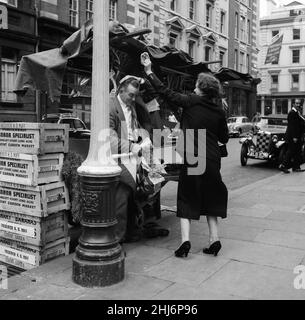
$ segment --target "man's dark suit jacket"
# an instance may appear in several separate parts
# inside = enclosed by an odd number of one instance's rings
[[[112,154],[129,154],[131,151],[131,147],[132,143],[128,139],[128,132],[126,120],[121,106],[116,96],[111,95],[109,103],[110,112],[109,117],[110,115],[110,131],[111,129],[110,138],[111,148]],[[130,187],[131,187],[134,192],[136,188],[136,184],[133,178],[125,166],[119,162],[119,164],[122,170],[120,181]],[[143,139],[146,137],[145,132],[140,133]]]
[[[289,142],[291,142],[294,138],[301,139],[304,133],[305,127],[305,123],[304,121],[299,114],[295,110],[291,110],[288,115],[288,124],[286,134],[286,140]]]
[[[179,108],[179,107],[183,108],[183,112],[181,122],[181,128],[185,135],[186,129],[194,129],[194,131],[201,129],[206,129],[206,158],[215,161],[220,161],[221,157],[218,141],[225,144],[229,141],[228,133],[228,129],[224,110],[216,104],[212,102],[206,97],[193,94],[181,94],[173,91],[168,88],[152,73],[147,77],[158,92],[174,107]],[[195,133],[194,150],[196,156],[198,152],[198,143],[200,143],[196,137]],[[184,146],[179,146],[179,141],[177,149],[181,154],[181,148]]]

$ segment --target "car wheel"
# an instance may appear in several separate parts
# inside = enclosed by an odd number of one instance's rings
[[[246,166],[247,165],[248,157],[248,147],[244,144],[243,146],[242,144],[240,158],[241,164],[242,166]]]

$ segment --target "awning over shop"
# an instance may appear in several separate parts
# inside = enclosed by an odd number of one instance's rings
[[[82,28],[70,36],[63,44],[61,48],[54,49],[29,55],[23,57],[21,61],[16,83],[16,93],[25,93],[27,89],[40,90],[46,92],[52,101],[60,101],[63,79],[67,65],[76,68],[87,68],[90,72],[92,61],[92,40],[93,36],[92,27],[92,21],[88,21]],[[130,74],[138,76],[142,75],[143,69],[140,63],[140,54],[147,51],[152,59],[156,73],[162,75],[165,69],[184,74],[195,78],[200,72],[211,72],[207,65],[211,63],[195,63],[191,57],[183,51],[168,47],[159,47],[150,45],[136,38],[151,31],[147,29],[141,30],[130,33],[122,26],[114,22],[110,22],[110,52],[111,68],[119,72],[121,77]],[[231,69],[223,68],[214,75],[222,82],[226,81],[242,79],[249,80],[253,79],[250,75],[239,73]],[[126,54],[121,58],[120,53]]]

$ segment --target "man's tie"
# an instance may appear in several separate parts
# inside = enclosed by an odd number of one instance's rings
[[[136,111],[134,106],[128,106],[131,111],[131,124],[132,134],[134,138],[134,141],[137,142],[139,138],[138,131],[139,127],[139,123],[138,123]]]

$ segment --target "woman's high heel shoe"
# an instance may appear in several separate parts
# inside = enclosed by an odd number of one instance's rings
[[[175,256],[180,258],[187,257],[189,252],[191,248],[191,243],[188,241],[184,242],[175,252]]]
[[[216,241],[218,242],[214,242],[209,248],[203,249],[203,253],[207,254],[211,254],[215,256],[217,256],[222,247],[220,241]]]

